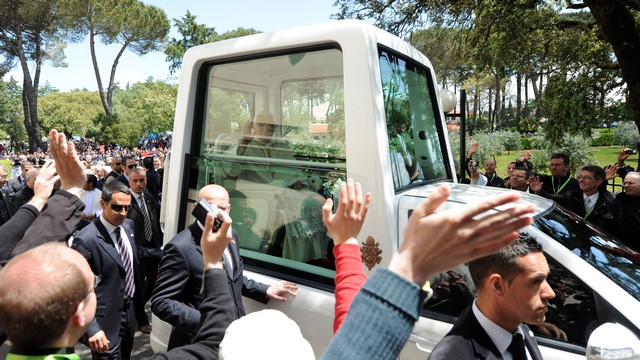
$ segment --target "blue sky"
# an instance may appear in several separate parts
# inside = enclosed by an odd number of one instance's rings
[[[215,28],[219,34],[239,27],[252,28],[265,32],[291,27],[313,24],[330,20],[330,16],[338,10],[332,6],[335,0],[309,0],[305,1],[295,0],[219,0],[209,1],[187,0],[143,0],[143,2],[157,6],[163,9],[172,23],[174,18],[180,18],[189,10],[197,17],[196,22]],[[91,91],[97,91],[96,80],[91,62],[88,40],[81,43],[68,44],[65,51],[68,68],[55,68],[46,62],[41,73],[41,86],[47,81],[54,87],[62,91],[85,88]],[[150,77],[175,83],[178,79],[169,77],[168,65],[162,52],[151,53],[143,56],[138,56],[129,51],[125,51],[120,59],[116,74],[116,80],[123,88],[128,83],[143,81]],[[107,85],[111,65],[120,47],[119,44],[108,46],[100,44],[96,49],[103,84]],[[12,76],[21,83],[22,73],[18,63],[15,67],[5,78]],[[173,26],[169,36],[178,36]]]

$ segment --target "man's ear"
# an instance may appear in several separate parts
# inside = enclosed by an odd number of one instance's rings
[[[508,285],[506,281],[501,275],[495,273],[490,275],[488,280],[487,281],[488,286],[490,290],[491,291],[498,296],[502,296],[505,294]]]
[[[86,322],[86,318],[84,310],[85,305],[85,301],[83,299],[78,305],[75,311],[70,320],[74,326],[79,327],[84,327]]]

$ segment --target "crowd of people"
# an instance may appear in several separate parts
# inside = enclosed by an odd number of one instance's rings
[[[39,358],[52,354],[59,358],[73,358],[74,346],[78,341],[90,346],[93,359],[130,359],[135,331],[152,332],[144,305],[150,300],[153,313],[173,326],[167,352],[156,354],[153,358],[198,359],[242,359],[253,358],[308,359],[315,355],[295,323],[273,309],[246,315],[242,295],[262,302],[285,301],[296,296],[298,285],[284,281],[269,286],[244,277],[238,234],[232,227],[230,195],[221,185],[212,184],[199,188],[198,199],[218,209],[220,227],[214,232],[214,218],[210,213],[204,221],[196,220],[165,245],[159,219],[162,203],[163,157],[170,148],[148,144],[144,150],[102,149],[89,142],[73,143],[53,129],[49,135],[50,152],[0,160],[0,266],[0,324],[12,345],[10,357]],[[411,213],[400,247],[387,266],[366,279],[357,238],[372,201],[357,182],[349,179],[330,183],[337,195],[328,197],[322,207],[322,220],[333,240],[336,271],[334,337],[322,358],[331,359],[396,358],[405,344],[422,307],[430,295],[422,287],[432,275],[466,262],[479,294],[457,320],[449,334],[432,350],[431,359],[472,358],[480,353],[484,358],[541,359],[540,351],[527,325],[545,324],[545,309],[556,294],[546,280],[550,270],[538,242],[518,230],[532,223],[533,205],[517,205],[481,218],[477,215],[521,198],[517,190],[504,193],[461,208],[435,212],[447,199],[451,190],[443,184]],[[528,152],[509,165],[509,178],[498,177],[494,159],[485,160],[483,174],[473,157],[479,146],[474,143],[468,155],[469,182],[478,186],[506,187],[551,198],[593,224],[635,246],[632,236],[640,225],[640,175],[625,164],[627,149],[620,151],[617,164],[604,168],[585,164],[573,179],[568,155],[553,154],[550,175],[535,174]],[[622,175],[625,192],[613,195],[606,190],[606,181]],[[272,131],[269,117],[264,114],[264,132]],[[237,152],[251,150],[249,140]],[[246,346],[249,335],[251,342],[262,346]]]
[[[483,186],[502,187],[536,194],[553,200],[597,227],[622,240],[636,251],[640,251],[640,244],[637,235],[640,230],[640,174],[625,162],[634,151],[626,147],[618,152],[617,163],[603,167],[587,164],[575,169],[576,178],[571,175],[572,168],[569,156],[561,153],[552,154],[550,161],[550,174],[537,174],[530,160],[531,152],[524,153],[508,165],[508,176],[504,180],[496,174],[496,163],[494,159],[487,159],[484,164],[484,175],[478,169],[478,161],[473,159],[479,148],[479,143],[473,143],[467,155],[467,168],[470,179],[462,179],[463,182]],[[624,191],[613,194],[607,190],[608,182],[616,177],[621,177]]]
[[[85,214],[89,196],[81,197],[85,187],[95,188],[101,177],[88,177],[74,146],[53,129],[50,134],[51,159],[45,161],[33,183],[33,196],[1,226],[0,259],[5,266],[0,272],[0,321],[13,347],[8,357],[31,359],[47,357],[74,359],[73,347],[79,341],[89,344],[94,358],[130,359],[132,332],[146,323],[139,303],[149,294],[142,263],[158,260],[150,219],[151,209],[162,197],[154,198],[141,185],[146,171],[139,169],[136,159],[114,157],[111,164],[125,164],[121,174],[104,183],[99,198],[101,214]],[[522,322],[544,321],[544,315],[533,316],[528,309],[515,316],[494,317],[490,310],[522,300],[522,285],[530,289],[530,276],[541,279],[530,306],[537,308],[551,297],[545,278],[549,267],[539,259],[540,247],[515,231],[532,223],[533,205],[519,205],[479,218],[479,214],[519,199],[517,191],[489,198],[465,208],[435,212],[448,198],[450,189],[443,185],[413,211],[404,233],[404,239],[388,265],[366,280],[358,252],[357,238],[371,203],[371,194],[364,194],[359,184],[349,179],[339,185],[339,203],[334,213],[333,199],[327,199],[322,209],[324,224],[334,237],[336,262],[336,291],[335,336],[322,358],[329,359],[396,358],[406,342],[423,302],[428,296],[422,285],[434,274],[465,262],[478,259],[479,278],[487,295],[479,294],[476,307],[486,315],[481,322],[499,326],[510,334],[529,334]],[[193,327],[181,328],[183,339],[167,352],[156,354],[154,358],[197,359],[239,359],[254,358],[305,359],[314,357],[310,345],[300,335],[296,325],[281,314],[259,312],[244,316],[239,292],[248,286],[243,281],[226,190],[217,184],[201,188],[199,196],[218,208],[221,224],[217,231],[213,231],[214,218],[210,213],[203,224],[197,221],[168,244],[160,262],[160,274],[152,292],[152,307],[163,307],[169,316],[189,319]],[[505,353],[516,359],[527,353],[537,358],[535,339],[516,340],[511,345],[494,348],[487,344],[487,351]],[[285,300],[296,293],[296,284],[282,283],[266,287],[255,283],[255,292],[265,299]],[[499,286],[513,297],[500,299],[489,293]],[[492,265],[510,261],[527,270],[513,274],[514,266],[496,267]],[[185,289],[172,294],[158,290],[162,281],[168,281],[165,290]],[[170,250],[178,256],[191,256],[190,260],[167,259]],[[450,347],[442,345],[431,355],[446,354]],[[136,206],[141,210],[138,221],[129,216]],[[457,346],[457,355],[470,350],[470,346]],[[503,262],[484,256],[507,256]],[[261,344],[265,346],[247,346],[247,340]],[[176,272],[176,262],[185,267]],[[187,295],[197,297],[192,301],[186,300]],[[528,250],[520,250],[524,241]],[[246,336],[260,336],[255,341]]]

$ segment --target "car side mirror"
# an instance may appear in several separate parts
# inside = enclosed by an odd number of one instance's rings
[[[640,359],[640,339],[628,329],[621,324],[613,323],[606,323],[601,325],[593,331],[589,337],[586,353],[587,360],[618,359]]]

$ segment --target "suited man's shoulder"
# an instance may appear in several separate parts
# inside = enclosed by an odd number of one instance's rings
[[[441,339],[433,350],[428,358],[430,360],[439,360],[462,359],[476,359],[476,353],[471,338],[458,334],[448,334],[442,339]]]
[[[191,230],[191,225],[177,234],[168,242],[166,246],[170,246],[178,248],[185,250],[186,249],[197,249],[197,244],[193,236],[193,232]]]

